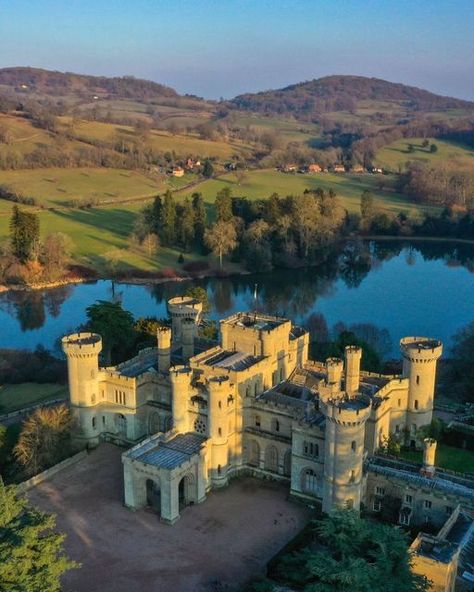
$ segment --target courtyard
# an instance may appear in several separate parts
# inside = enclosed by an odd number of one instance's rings
[[[288,486],[249,478],[236,479],[225,489],[211,492],[204,503],[184,508],[179,521],[173,526],[164,525],[152,510],[145,509],[133,512],[123,506],[121,450],[109,444],[103,444],[86,458],[30,491],[29,500],[43,510],[57,514],[57,527],[67,535],[65,546],[69,556],[82,564],[81,568],[67,573],[63,580],[64,592],[203,592],[215,590],[232,590],[250,578],[263,573],[268,560],[304,527],[311,515],[310,510],[301,505],[287,501]]]

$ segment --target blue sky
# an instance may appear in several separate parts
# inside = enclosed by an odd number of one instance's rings
[[[211,98],[230,97],[242,92],[269,89],[330,74],[353,74],[374,76],[418,86],[440,93],[474,100],[474,0],[202,0],[0,0],[0,67],[23,65],[93,74],[130,75],[152,79],[170,85],[178,90]]]

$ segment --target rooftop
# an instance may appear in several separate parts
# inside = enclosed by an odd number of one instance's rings
[[[154,347],[146,350],[142,350],[139,355],[117,366],[117,369],[121,375],[132,378],[135,378],[148,371],[156,369],[157,359],[157,351]]]
[[[206,359],[206,357],[200,361],[209,366],[222,368],[235,371],[242,371],[252,366],[263,359],[263,357],[256,357],[245,352],[231,351],[221,349],[217,352],[214,350]]]
[[[179,434],[170,440],[165,442],[158,440],[149,440],[131,450],[127,455],[132,459],[161,468],[172,469],[180,466],[198,452],[207,438],[190,432],[185,434]]]
[[[266,315],[256,312],[241,312],[233,315],[222,321],[223,323],[230,324],[247,328],[252,328],[258,330],[264,330],[269,331],[289,321],[288,319]]]

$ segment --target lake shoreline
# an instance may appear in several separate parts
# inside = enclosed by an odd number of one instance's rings
[[[220,270],[215,269],[211,269],[207,272],[203,272],[198,275],[189,276],[161,277],[148,277],[132,276],[124,278],[114,278],[98,275],[94,277],[78,277],[48,282],[41,282],[34,284],[16,284],[8,285],[0,284],[0,294],[8,292],[30,292],[53,289],[65,286],[98,281],[113,281],[119,284],[140,285],[147,285],[145,284],[157,285],[170,282],[179,282],[197,280],[213,277],[220,277]],[[466,244],[467,245],[474,245],[474,240],[466,239],[443,237],[435,237],[372,235],[354,235],[349,237],[345,237],[341,242],[346,242],[352,240],[375,241],[384,241],[386,242],[395,241]],[[222,275],[224,277],[251,275],[252,271],[242,270]],[[300,267],[312,267],[317,266],[317,264],[310,266],[303,265]],[[297,267],[292,267],[291,270],[299,268]]]

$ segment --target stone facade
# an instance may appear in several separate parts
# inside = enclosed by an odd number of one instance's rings
[[[180,505],[202,502],[210,489],[225,486],[230,479],[244,472],[263,477],[288,481],[291,495],[322,507],[325,512],[342,505],[357,508],[374,505],[372,491],[389,478],[381,469],[366,463],[391,433],[414,445],[420,445],[418,433],[432,418],[436,363],[442,352],[442,343],[428,338],[413,337],[402,339],[401,346],[404,363],[402,376],[383,376],[360,371],[361,349],[356,347],[346,347],[344,360],[332,358],[323,363],[308,361],[309,334],[286,319],[268,316],[258,313],[239,313],[220,321],[220,345],[204,345],[197,337],[197,327],[201,320],[202,305],[193,299],[180,297],[168,301],[171,328],[158,329],[157,347],[143,351],[135,358],[113,368],[99,368],[100,335],[76,334],[63,338],[63,347],[68,359],[71,407],[80,425],[78,437],[92,447],[104,438],[133,446],[123,454],[126,505],[133,508],[151,504],[169,524],[178,519]]]

